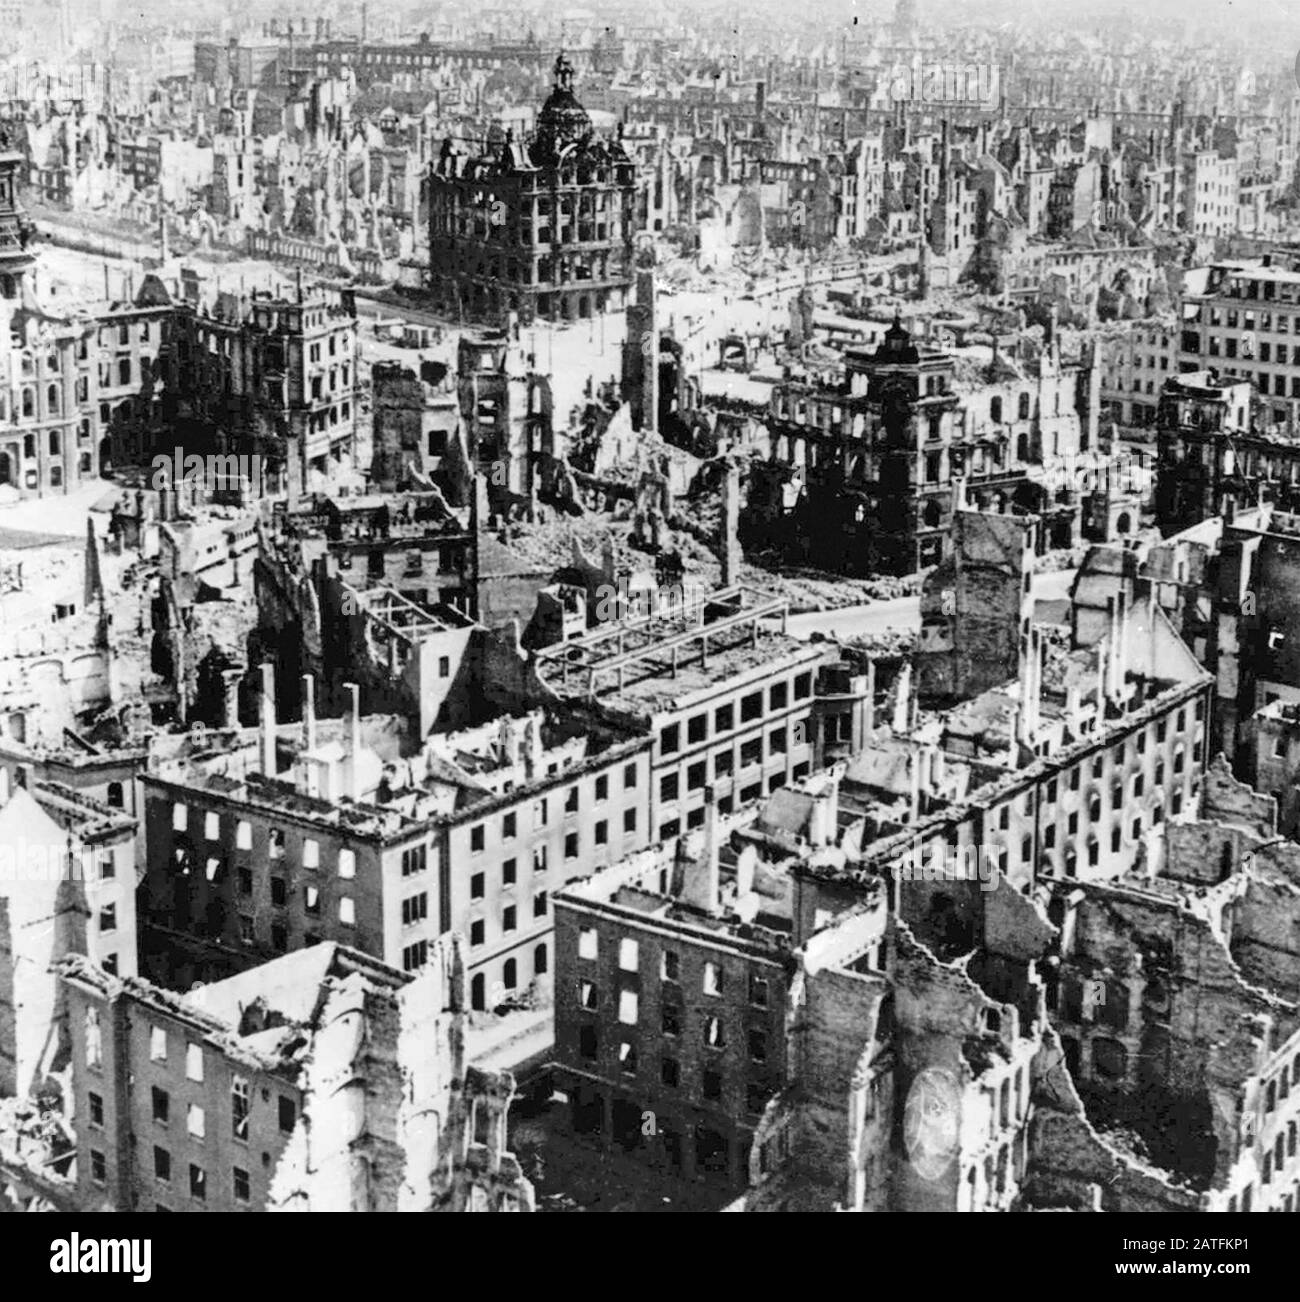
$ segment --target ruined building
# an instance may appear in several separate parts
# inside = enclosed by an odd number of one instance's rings
[[[1259,492],[1270,481],[1281,489],[1294,478],[1300,464],[1286,442],[1255,433],[1252,427],[1252,391],[1248,381],[1220,377],[1214,370],[1178,376],[1165,382],[1157,412],[1156,522],[1165,534],[1185,529],[1223,512],[1228,502],[1241,509],[1258,504]]]
[[[429,288],[437,308],[459,320],[478,319],[503,324],[509,312],[523,320],[578,320],[621,308],[629,286],[635,180],[634,165],[620,141],[600,138],[573,92],[574,69],[563,53],[555,62],[553,90],[538,115],[536,129],[528,140],[516,140],[510,131],[482,157],[468,158],[448,137],[428,177],[430,275]]]
[[[292,1211],[533,1210],[533,1189],[504,1145],[505,1114],[514,1090],[512,1077],[466,1066],[475,1044],[467,1023],[459,943],[448,938],[417,978],[404,975],[346,946],[330,943],[298,951],[251,971],[178,997],[141,980],[115,978],[74,957],[59,965],[66,996],[76,1148],[76,1202],[84,1210]]]
[[[771,435],[770,457],[753,462],[745,537],[769,542],[841,572],[909,574],[934,565],[952,554],[951,519],[964,502],[1001,513],[1038,516],[1034,550],[1073,546],[1081,539],[1137,530],[1139,509],[1135,498],[1126,510],[1080,471],[1081,457],[1098,453],[1099,365],[1094,355],[1081,363],[1066,363],[1051,335],[1038,355],[1000,357],[997,347],[974,381],[967,360],[921,343],[896,319],[877,349],[846,348],[843,368],[786,380],[773,387],[767,424]],[[793,510],[785,509],[791,484],[799,489]]]
[[[38,297],[35,280],[38,258],[32,243],[34,227],[17,199],[18,175],[22,154],[0,150],[0,361],[8,380],[0,404],[0,490],[27,498],[66,493],[96,478],[114,459],[110,445],[112,432],[131,420],[141,393],[148,390],[170,304],[156,279],[147,276],[138,294],[69,315]]]
[[[313,476],[326,475],[335,466],[352,466],[355,457],[359,390],[356,310],[351,292],[302,287],[284,294],[279,288],[254,289],[251,294],[203,284],[196,273],[182,269],[178,298],[168,316],[164,341],[158,357],[158,382],[148,411],[115,443],[114,458],[118,463],[147,462],[158,453],[170,456],[177,445],[192,453],[258,456],[268,478],[264,484],[233,482],[225,487],[242,497],[287,489],[292,499],[313,487]]]

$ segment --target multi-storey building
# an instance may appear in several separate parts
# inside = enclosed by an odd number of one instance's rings
[[[1167,380],[1177,373],[1178,334],[1172,322],[1166,324],[1159,322],[1126,323],[1120,331],[1103,338],[1101,345],[1103,371],[1100,394],[1102,423],[1112,423],[1129,430],[1147,430],[1155,426],[1160,395]]]
[[[509,133],[495,154],[473,160],[458,152],[449,139],[429,173],[430,291],[439,309],[456,317],[502,321],[513,311],[523,320],[576,320],[623,308],[631,282],[632,210],[635,188],[634,165],[619,141],[596,137],[589,117],[573,93],[573,66],[563,54],[556,60],[554,88],[538,116],[536,131],[528,141],[517,141]]]
[[[958,384],[956,356],[919,344],[897,319],[876,350],[846,348],[843,372],[784,382],[773,387],[768,423],[772,439],[770,460],[754,462],[746,523],[752,537],[785,535],[809,557],[849,572],[906,574],[935,565],[951,553],[949,526],[958,482],[972,501],[1002,511],[1037,512],[1042,518],[1036,547],[1070,546],[1083,536],[1107,537],[1122,513],[1096,507],[1080,454],[1096,455],[1100,373],[1095,357],[1084,365],[1062,363],[1057,343],[1051,341],[1035,362],[1002,370],[995,350],[978,385]],[[795,477],[803,481],[798,503],[786,519],[786,491]]]
[[[1293,258],[1285,253],[1266,256],[1260,264],[1213,263],[1197,291],[1183,296],[1183,321],[1177,369],[1184,372],[1212,371],[1231,379],[1252,381],[1258,395],[1262,421],[1294,430],[1300,406],[1300,272],[1293,269]]]
[[[336,714],[349,704],[345,683],[357,683],[366,712],[398,711],[417,721],[422,736],[436,726],[462,725],[482,715],[470,687],[479,683],[475,617],[479,611],[478,544],[470,511],[450,512],[437,492],[312,499],[308,503],[278,504],[259,529],[262,550],[253,568],[259,620],[252,641],[253,651],[278,665],[284,705],[297,708],[296,685],[304,673],[317,678],[323,709]],[[220,703],[210,702],[209,714],[215,714]]]
[[[168,306],[157,282],[148,278],[134,301],[108,304],[94,317],[61,318],[54,312],[30,313],[34,288],[29,276],[37,260],[29,245],[33,227],[18,202],[17,183],[22,156],[13,151],[0,153],[0,350],[0,483],[26,498],[73,491],[80,484],[93,481],[110,458],[108,434],[132,409],[141,387],[149,382]]]
[[[971,527],[958,532],[965,554],[953,573],[937,571],[926,580],[917,676],[924,697],[944,703],[966,697],[942,716],[939,745],[947,755],[1004,769],[1003,775],[970,792],[970,804],[933,815],[952,854],[960,842],[999,847],[1005,873],[1012,882],[1037,881],[1039,876],[1110,878],[1135,866],[1147,836],[1191,805],[1206,761],[1211,675],[1198,664],[1148,587],[1142,600],[1121,568],[1093,566],[1076,591],[1070,648],[1057,647],[1040,636],[1023,601],[1029,572],[1023,543],[997,536],[1006,529]],[[942,589],[949,600],[935,605]]]
[[[466,1063],[476,1049],[464,999],[464,970],[457,938],[445,938],[417,977],[408,976],[341,944],[322,944],[180,996],[141,980],[125,982],[75,957],[61,962],[58,973],[66,1003],[76,1147],[75,1200],[83,1210],[237,1211],[533,1210],[533,1191],[505,1144],[505,1125],[515,1082],[509,1073],[482,1071]]]
[[[835,646],[800,642],[784,633],[785,602],[755,600],[733,587],[642,618],[612,625],[539,651],[534,662],[544,699],[561,702],[577,716],[650,737],[650,812],[653,840],[666,840],[704,824],[707,792],[714,791],[720,811],[727,814],[824,765],[828,748],[861,746],[869,712],[867,675],[847,672]]]
[[[181,300],[172,309],[159,359],[159,384],[149,411],[121,447],[121,461],[146,461],[157,451],[169,456],[177,444],[194,453],[231,452],[262,456],[273,489],[287,477],[301,490],[309,486],[311,474],[354,459],[358,414],[357,317],[351,292],[301,288],[285,297],[275,290],[257,290],[247,295],[220,291],[208,296],[192,273],[182,272]],[[260,493],[265,485],[246,485],[242,492]]]
[[[1258,432],[1252,423],[1253,387],[1245,379],[1233,379],[1211,371],[1182,374],[1163,385],[1158,411],[1155,504],[1156,521],[1165,533],[1177,532],[1222,513],[1228,504],[1242,508],[1255,505],[1262,486],[1271,481],[1274,488],[1283,492],[1300,470],[1300,461],[1287,441]]]
[[[21,775],[26,785],[10,785],[8,772],[0,769],[0,1095],[25,1097],[39,1088],[57,1059],[61,1010],[57,986],[51,979],[51,964],[70,954],[81,954],[105,972],[131,977],[136,971],[135,883],[135,818],[57,783],[35,781],[25,768]]]
[[[1190,149],[1183,158],[1181,217],[1185,223],[1185,229],[1198,236],[1219,237],[1231,235],[1238,229],[1239,199],[1238,161],[1236,157],[1224,157],[1215,149]]]
[[[668,1173],[742,1188],[747,1181],[753,1132],[769,1101],[786,1084],[786,1018],[792,962],[790,899],[769,871],[758,889],[754,850],[722,868],[717,806],[710,806],[700,848],[694,854],[682,844],[648,850],[565,890],[556,900],[556,1054],[559,1080],[570,1097],[574,1133],[596,1136]]]
[[[1246,512],[1235,512],[1230,505],[1225,514],[1214,585],[1205,583],[1215,619],[1208,659],[1217,672],[1213,744],[1235,760],[1240,739],[1256,711],[1277,702],[1291,704],[1300,701],[1300,516],[1269,506]],[[1243,772],[1250,772],[1248,756],[1243,756]]]
[[[156,765],[143,781],[146,852],[143,903],[150,974],[172,987],[233,972],[303,945],[336,939],[411,972],[423,966],[433,941],[453,930],[467,937],[472,1008],[496,1007],[550,972],[551,895],[560,887],[651,843],[650,739],[596,723],[553,723],[536,714],[427,738],[419,748],[408,744],[399,722],[385,715],[316,721],[311,679],[306,680],[303,724],[277,729],[275,703],[264,700],[260,734],[210,733],[203,747]]]
[[[435,819],[436,851],[440,861],[453,865],[448,903],[452,927],[468,938],[469,998],[472,1009],[494,1008],[552,970],[553,899],[559,889],[646,847],[653,841],[650,739],[628,738],[595,725],[568,727],[546,722],[540,710],[523,719],[506,718],[474,730],[430,738],[428,750],[438,763],[436,782],[454,792],[455,807]]]
[[[486,488],[489,508],[502,513],[514,499],[532,500],[536,490],[537,467],[542,454],[554,452],[551,436],[553,398],[550,378],[539,373],[519,342],[504,331],[486,331],[473,335],[463,334],[458,341],[456,382],[465,461],[460,472],[449,485],[457,500],[466,501],[472,492],[471,476],[480,476]],[[448,472],[443,479],[450,482],[454,477]]]
[[[142,778],[142,819],[146,850],[139,919],[147,974],[155,981],[185,989],[196,979],[219,979],[291,950],[333,939],[401,966],[404,948],[445,931],[450,865],[430,852],[429,802],[377,803],[386,761],[398,758],[402,724],[386,716],[361,716],[353,687],[353,707],[345,719],[316,722],[310,685],[304,685],[304,722],[284,731],[277,726],[272,666],[264,665],[260,725],[255,733],[211,734]],[[434,900],[433,929],[411,934],[403,921],[403,897],[419,888]],[[291,761],[281,778],[280,751]]]

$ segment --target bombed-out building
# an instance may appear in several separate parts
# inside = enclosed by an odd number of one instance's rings
[[[553,89],[539,113],[533,134],[517,140],[510,129],[480,157],[470,158],[448,137],[428,176],[430,292],[436,307],[454,318],[504,323],[510,312],[521,320],[572,321],[622,309],[630,283],[636,167],[619,140],[600,137],[574,93],[574,68],[563,53],[555,61]]]
[[[67,996],[77,1202],[86,1210],[211,1211],[326,1211],[533,1210],[533,1190],[505,1145],[506,1116],[515,1085],[509,1073],[485,1072],[467,1064],[475,1039],[468,1033],[464,970],[457,940],[447,937],[418,976],[407,976],[351,948],[333,942],[289,954],[238,976],[178,996],[142,980],[115,978],[74,957],[59,965],[59,978]]]
[[[744,526],[748,540],[792,547],[806,559],[841,572],[907,574],[931,567],[952,554],[951,516],[966,501],[983,509],[1037,517],[1035,548],[1039,552],[1138,530],[1143,493],[1119,480],[1110,454],[1098,447],[1099,371],[1096,355],[1076,363],[1063,362],[1058,342],[1050,336],[1040,352],[1000,355],[996,344],[973,378],[968,360],[918,340],[897,318],[877,349],[847,347],[842,366],[773,385],[767,422],[771,440],[770,457],[753,463]]]

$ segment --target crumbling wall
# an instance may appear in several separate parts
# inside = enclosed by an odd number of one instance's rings
[[[330,983],[305,1067],[302,1114],[273,1176],[268,1195],[268,1210],[333,1211],[397,1211],[405,1162],[398,1126],[403,1087],[398,1058],[400,1008],[392,992],[374,987],[362,973],[353,973]]]
[[[903,1122],[905,1146],[912,1118],[907,1114],[919,1104],[910,1099],[915,1082],[926,1072],[950,1082],[952,1093],[945,1105],[953,1111],[950,1121],[955,1134],[951,1161],[941,1170],[909,1159],[908,1151],[894,1153],[890,1207],[896,1211],[953,1211],[958,1210],[964,1157],[974,1138],[978,1115],[974,1110],[972,1051],[983,1056],[1005,1048],[1003,1036],[1012,1034],[1012,1027],[990,1033],[990,1012],[1001,1025],[1001,1007],[985,996],[959,963],[944,964],[915,939],[905,923],[895,927],[894,996],[894,1038],[896,1119]]]
[[[1258,839],[1240,827],[1214,822],[1169,822],[1165,830],[1165,852],[1160,872],[1162,877],[1199,886],[1209,886],[1220,882],[1239,868],[1245,855],[1258,845]]]
[[[1046,1019],[1044,986],[1035,966],[1060,933],[1050,921],[1042,904],[1016,890],[1000,877],[994,890],[983,893],[984,923],[982,945],[970,962],[968,971],[984,991],[992,997],[1017,1008],[1022,1026],[1039,1025]]]
[[[1085,885],[1073,926],[1073,945],[1062,957],[1062,991],[1094,991],[1093,1000],[1063,998],[1053,1019],[1078,1045],[1081,1085],[1095,1123],[1106,1119],[1139,1133],[1157,1163],[1203,1187],[1222,1182],[1236,1160],[1240,1139],[1236,1113],[1247,1082],[1258,1072],[1274,1021],[1285,1035],[1295,1027],[1297,1012],[1247,982],[1205,909],[1197,912],[1180,900],[1136,889]]]
[[[865,1209],[885,1209],[888,1188],[888,1144],[892,1128],[893,1099],[886,1067],[882,1084],[869,1091],[862,1127],[857,1127],[851,1111],[854,1080],[860,1064],[887,1057],[891,1020],[890,990],[883,975],[831,968],[808,974],[798,1047],[798,1078],[805,1093],[790,1141],[792,1169],[798,1179],[822,1187],[828,1209],[836,1200],[851,1203],[858,1172],[862,1171]]]
[[[1191,1188],[1178,1186],[1164,1174],[1122,1154],[1104,1141],[1089,1122],[1069,1071],[1059,1036],[1050,1028],[1044,1031],[1041,1049],[1035,1057],[1031,1077],[1032,1113],[1029,1130],[1029,1153],[1024,1193],[1026,1202],[1033,1207],[1135,1212],[1199,1210],[1201,1199]]]
[[[1245,891],[1232,906],[1231,954],[1246,981],[1271,991],[1294,1003],[1300,1003],[1300,847],[1287,842],[1260,850],[1248,875]],[[1272,867],[1278,859],[1286,859],[1289,873]]]
[[[952,514],[954,562],[952,589],[943,587],[947,573],[931,584],[923,615],[923,632],[932,650],[918,658],[920,681],[927,690],[939,691],[949,684],[953,699],[968,699],[1020,677],[1021,630],[1027,614],[1031,552],[1028,545],[1030,523],[1023,518],[960,509]]]
[[[1240,828],[1261,839],[1269,839],[1277,834],[1277,802],[1272,796],[1259,794],[1250,785],[1236,780],[1224,755],[1220,752],[1207,766],[1202,786],[1201,816],[1205,821],[1226,823]]]
[[[453,1088],[449,1123],[444,1132],[433,1182],[435,1211],[535,1211],[535,1194],[531,1182],[524,1177],[518,1159],[506,1147],[508,1110],[517,1090],[514,1075],[507,1071],[491,1072],[472,1067],[466,1070],[462,1088]]]
[[[437,1202],[436,1174],[456,1105],[453,1096],[464,1074],[468,1000],[462,938],[453,932],[433,944],[427,965],[398,993],[402,1025],[398,1056],[404,1083],[400,1125],[406,1161],[406,1171],[400,1210],[428,1211]]]
[[[490,631],[481,638],[481,681],[484,700],[492,707],[514,714],[549,698],[536,682],[528,659],[520,646],[520,626],[514,623],[495,631]]]

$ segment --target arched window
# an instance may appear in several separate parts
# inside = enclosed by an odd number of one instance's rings
[[[61,396],[58,384],[50,384],[47,388],[47,409],[49,414],[59,414],[61,409]]]
[[[548,952],[546,944],[542,943],[535,948],[534,955],[534,971],[537,976],[546,974],[548,970]]]
[[[503,983],[506,990],[514,990],[517,986],[517,964],[515,959],[511,958],[506,961],[503,968]]]
[[[119,360],[118,366],[119,378],[119,384],[124,385],[130,384],[131,380],[131,361],[129,357],[124,357]]]
[[[485,994],[485,976],[480,972],[471,979],[471,1009],[477,1011],[484,1011],[486,1007]]]
[[[61,438],[58,430],[50,430],[48,440],[49,452],[51,456],[56,456],[61,455]]]
[[[124,791],[122,783],[114,781],[107,785],[106,802],[110,807],[120,809],[124,808]]]
[[[63,482],[63,474],[61,466],[55,465],[50,469],[50,486],[54,488],[62,487]]]
[[[29,388],[23,388],[21,400],[23,417],[28,418],[32,417],[35,413],[35,400],[34,391]]]

